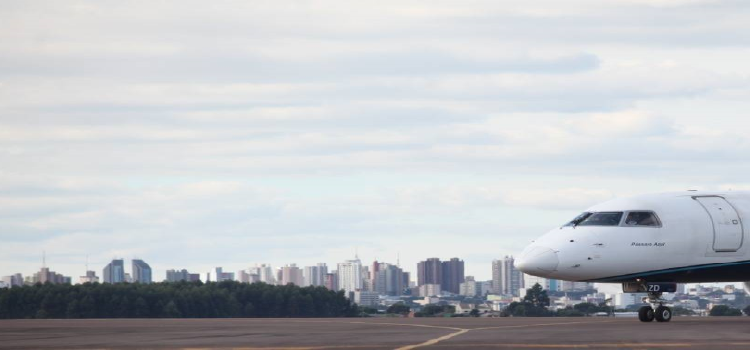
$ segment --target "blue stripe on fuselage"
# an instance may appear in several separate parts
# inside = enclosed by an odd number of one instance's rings
[[[696,270],[702,269],[717,268],[728,266],[745,265],[750,263],[750,261],[738,261],[740,262],[718,263],[708,264],[664,269],[660,270],[654,270],[616,276],[586,280],[586,282],[608,282],[625,281],[649,276],[665,274],[677,272]],[[738,279],[739,282],[742,279]]]

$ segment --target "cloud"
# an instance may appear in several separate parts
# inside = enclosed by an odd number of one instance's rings
[[[512,1],[496,2],[337,2],[333,4],[257,2],[212,4],[159,2],[8,2],[0,14],[0,254],[1,273],[33,272],[44,249],[55,269],[71,275],[82,274],[86,254],[97,271],[113,256],[146,258],[156,269],[158,278],[166,268],[185,267],[199,273],[223,264],[230,271],[258,262],[310,264],[325,261],[332,265],[359,250],[364,258],[394,259],[399,252],[408,271],[425,256],[466,257],[470,274],[489,279],[491,258],[520,251],[525,243],[595,203],[621,195],[693,188],[744,188],[750,166],[745,111],[749,108],[748,4],[743,1],[569,1]]]

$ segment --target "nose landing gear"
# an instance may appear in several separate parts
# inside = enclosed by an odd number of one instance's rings
[[[658,322],[669,322],[672,317],[672,310],[668,307],[663,305],[664,301],[660,298],[662,294],[661,292],[650,292],[644,300],[650,304],[649,306],[644,306],[639,309],[638,315],[641,322],[652,322],[654,319]],[[658,305],[655,309],[652,305]]]

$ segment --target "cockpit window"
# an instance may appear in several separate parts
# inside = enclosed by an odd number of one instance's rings
[[[581,214],[568,223],[563,226],[565,227],[576,226],[578,225],[589,216],[592,214],[589,212],[585,212]]]
[[[626,226],[660,226],[660,222],[656,216],[653,212],[643,211],[632,211],[634,212],[629,212],[626,218],[625,223]]]
[[[578,222],[578,226],[619,226],[621,220],[623,216],[623,212],[598,212],[596,213],[592,213],[579,223]]]

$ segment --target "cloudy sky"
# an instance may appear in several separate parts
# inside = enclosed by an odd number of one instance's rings
[[[46,249],[48,266],[75,279],[84,273],[87,254],[91,269],[98,271],[113,257],[146,259],[161,280],[167,268],[183,268],[203,273],[218,265],[232,272],[259,263],[335,264],[358,253],[362,259],[394,262],[400,251],[402,266],[413,272],[418,259],[463,257],[469,274],[488,280],[492,259],[519,252],[527,242],[596,203],[616,196],[686,189],[750,189],[750,4],[746,1],[654,0],[494,1],[50,1],[1,1],[0,6],[0,275],[36,272]]]

